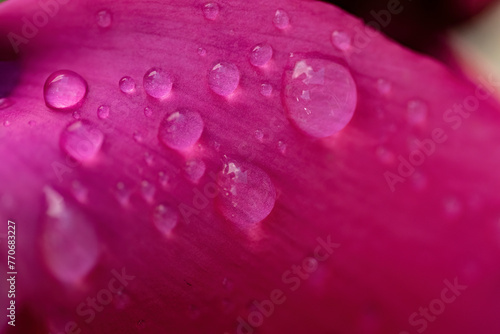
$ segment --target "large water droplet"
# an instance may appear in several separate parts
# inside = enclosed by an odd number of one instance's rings
[[[122,77],[119,82],[119,87],[122,92],[126,94],[132,94],[135,92],[136,88],[135,80],[129,76],[124,76],[126,77]]]
[[[209,73],[208,78],[208,84],[212,91],[221,96],[228,96],[235,91],[239,84],[240,77],[240,73],[238,69],[234,64],[227,62],[222,61],[213,66]]]
[[[98,26],[102,28],[106,28],[110,26],[112,22],[112,18],[111,13],[107,10],[100,10],[96,15],[96,22]]]
[[[206,167],[205,163],[201,160],[197,159],[187,161],[185,166],[184,171],[188,180],[195,184],[198,183],[205,173]]]
[[[343,66],[332,61],[321,59],[305,59],[297,62],[292,70],[286,72],[284,86],[285,105],[289,116],[295,125],[304,132],[314,137],[321,138],[327,137],[340,131],[349,123],[354,113],[357,102],[357,92],[356,85],[349,71]]]
[[[155,98],[160,99],[166,98],[170,93],[172,89],[173,83],[172,79],[169,73],[164,70],[160,68],[152,68],[145,73],[143,80],[143,85],[145,90],[147,94]]]
[[[202,118],[198,112],[186,110],[180,110],[168,115],[166,115],[162,122],[161,122],[158,135],[160,140],[168,147],[178,150],[187,150],[198,141],[203,131],[204,125]]]
[[[408,122],[412,125],[421,125],[426,122],[428,111],[428,107],[426,103],[420,100],[412,100],[408,102],[407,108],[407,112]]]
[[[221,192],[217,198],[217,204],[220,211],[226,218],[235,223],[244,227],[260,222],[268,216],[274,207],[276,198],[276,190],[269,176],[261,169],[249,163],[226,159],[223,169],[219,174],[217,181],[220,188]]]
[[[251,52],[250,55],[250,63],[255,66],[257,67],[261,67],[266,65],[271,59],[273,55],[273,50],[271,46],[269,44],[265,43],[266,44],[260,44],[254,47]]]
[[[167,204],[160,204],[154,208],[152,215],[152,219],[153,223],[158,230],[163,234],[169,236],[177,224],[179,219],[179,215],[176,209]]]
[[[205,18],[209,20],[216,20],[217,16],[218,18],[219,10],[219,5],[216,3],[206,3],[203,7],[203,13]]]
[[[78,74],[69,70],[62,70],[52,73],[46,80],[44,87],[44,98],[47,106],[53,109],[60,110],[68,110],[80,107],[88,91],[88,86],[86,81]]]
[[[273,23],[275,27],[282,30],[287,28],[288,27],[290,23],[290,19],[288,14],[287,13],[287,12],[282,9],[278,9],[275,14],[274,18],[273,19]]]
[[[94,124],[87,120],[79,120],[72,123],[61,133],[60,142],[61,148],[71,157],[78,161],[88,161],[95,157],[101,148],[104,138],[103,133]]]
[[[110,109],[110,107],[106,105],[102,105],[98,108],[97,113],[98,117],[101,119],[105,119],[109,117]]]
[[[345,32],[341,31],[334,31],[332,34],[332,44],[337,48],[342,51],[346,51],[350,49],[351,48],[352,40],[350,35]]]
[[[43,230],[41,236],[41,248],[44,259],[50,271],[61,281],[67,283],[77,283],[83,279],[92,269],[95,265],[97,261],[99,253],[98,241],[89,219],[74,207],[65,202],[64,198],[58,193],[50,187],[46,187],[44,191],[47,210],[46,211],[43,224]]]

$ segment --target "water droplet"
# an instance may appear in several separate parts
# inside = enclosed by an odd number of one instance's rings
[[[389,95],[392,89],[392,85],[389,81],[382,79],[378,79],[377,82],[377,88],[380,94],[383,95]]]
[[[272,47],[268,44],[267,43],[263,44],[260,44],[254,47],[251,52],[250,55],[250,62],[253,66],[260,67],[265,66],[271,59],[273,55],[273,51]]]
[[[150,152],[146,152],[144,155],[145,160],[147,165],[150,166],[152,166],[154,162],[154,158],[152,154]]]
[[[206,167],[205,163],[201,160],[197,159],[189,161],[188,161],[185,166],[184,171],[188,180],[195,184],[198,183],[205,173]]]
[[[217,19],[219,12],[219,5],[216,3],[206,3],[203,7],[203,13],[205,18],[212,21]]]
[[[203,131],[204,125],[202,118],[198,112],[186,110],[180,110],[168,115],[166,115],[160,125],[159,132],[159,139],[167,146],[173,149],[184,151],[188,149],[198,141]]]
[[[102,105],[98,107],[97,114],[100,119],[107,119],[109,116],[110,111],[110,107],[106,105]]]
[[[102,28],[106,28],[110,26],[112,21],[111,13],[107,10],[102,10],[98,12],[96,16],[96,22],[98,26]]]
[[[197,54],[203,57],[206,56],[207,52],[206,49],[205,49],[201,47],[199,47],[197,52],[199,53]]]
[[[81,114],[77,111],[74,111],[72,115],[74,119],[78,119],[77,120],[81,118]]]
[[[152,68],[145,73],[143,80],[143,85],[146,92],[149,96],[159,99],[163,99],[167,97],[170,93],[172,89],[173,83],[172,79],[169,73],[164,70],[160,68]]]
[[[449,197],[444,200],[444,212],[447,217],[451,219],[455,219],[456,218],[461,214],[463,209],[462,204],[458,198],[454,197]]]
[[[10,121],[6,120],[6,122],[5,120],[3,124],[5,127],[9,127],[11,125]]]
[[[91,122],[87,120],[79,120],[68,125],[61,135],[60,140],[61,148],[71,157],[78,161],[87,161],[93,159],[99,151],[102,145],[104,138],[103,133]]]
[[[136,88],[135,80],[129,76],[124,76],[126,77],[122,77],[119,82],[119,87],[122,92],[126,94],[132,94],[135,92]]]
[[[412,125],[421,125],[426,122],[428,111],[428,107],[426,103],[420,100],[412,100],[408,102],[407,108],[407,112],[408,122]]]
[[[134,132],[133,135],[133,139],[138,143],[142,143],[143,141],[143,137],[140,133],[136,132]]]
[[[63,282],[68,283],[79,283],[92,270],[97,261],[99,253],[99,244],[96,236],[91,224],[90,220],[74,207],[68,204],[62,196],[50,187],[45,187],[44,191],[47,210],[46,211],[43,224],[43,230],[41,236],[41,248],[44,259],[49,269],[53,275]]]
[[[0,110],[5,109],[13,105],[13,101],[8,98],[0,98]]]
[[[275,14],[275,15],[273,19],[273,23],[275,27],[282,30],[287,28],[288,27],[290,23],[290,19],[288,14],[282,9],[278,9]]]
[[[87,202],[88,196],[88,189],[87,189],[78,181],[76,180],[72,182],[71,186],[71,190],[73,195],[79,202],[83,203]]]
[[[129,305],[131,301],[129,296],[123,290],[119,290],[113,299],[113,303],[116,309],[119,310],[123,310]]]
[[[148,107],[145,107],[144,110],[144,115],[149,118],[153,116],[153,112],[152,108]]]
[[[279,141],[278,144],[278,149],[283,155],[286,154],[287,146],[288,145],[283,142],[284,141]]]
[[[130,196],[130,191],[125,185],[123,182],[118,182],[116,186],[115,194],[118,201],[122,206],[125,206],[129,204]]]
[[[154,209],[152,215],[152,219],[153,223],[158,230],[163,234],[167,236],[171,234],[173,229],[175,228],[178,223],[179,219],[179,215],[176,209],[167,204],[158,204]]]
[[[337,48],[342,51],[346,51],[350,49],[351,48],[352,40],[351,36],[347,33],[342,31],[334,31],[332,34],[332,44]]]
[[[260,92],[262,96],[268,97],[272,95],[273,89],[272,85],[266,83],[262,83],[264,84],[261,84]]]
[[[255,138],[261,142],[263,142],[264,138],[264,133],[260,130],[256,130],[255,133]]]
[[[61,70],[53,73],[46,80],[44,87],[44,97],[46,105],[50,108],[57,110],[66,110],[75,109],[81,106],[88,91],[88,86],[86,81],[78,74],[69,70]]]
[[[350,121],[356,108],[357,100],[357,92],[356,85],[349,71],[343,66],[334,62],[322,59],[304,59],[296,63],[293,70],[286,72],[284,87],[285,105],[290,118],[297,127],[306,133],[314,137],[321,138],[327,137],[341,131]]]
[[[389,150],[386,147],[380,146],[376,149],[376,154],[380,161],[385,164],[388,165],[389,165],[393,164],[396,160],[394,153]]]
[[[165,172],[161,171],[158,174],[158,180],[160,184],[164,189],[168,187],[169,185],[169,178],[167,174]]]
[[[219,174],[217,181],[219,186],[222,191],[217,198],[217,204],[220,211],[226,218],[235,223],[244,227],[260,222],[268,216],[274,207],[276,198],[276,190],[269,176],[261,169],[247,162],[239,162],[235,160],[226,159],[223,169]]]
[[[240,77],[240,73],[238,69],[234,64],[227,62],[222,61],[213,66],[209,73],[208,80],[209,86],[213,92],[221,96],[228,96],[235,91],[239,84]]]
[[[141,183],[141,192],[142,196],[146,202],[151,203],[153,202],[156,190],[155,186],[151,183],[145,180],[144,179]]]
[[[29,127],[30,125],[31,127],[36,126],[37,122],[36,124],[36,121],[29,121],[28,123]]]
[[[230,291],[232,291],[234,287],[234,283],[229,279],[226,277],[225,277],[222,282],[222,284],[225,290]]]
[[[426,189],[428,186],[428,181],[427,177],[423,174],[417,171],[411,176],[411,182],[412,184],[414,189],[418,191],[422,191]]]

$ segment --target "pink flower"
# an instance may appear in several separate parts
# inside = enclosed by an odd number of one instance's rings
[[[492,76],[480,78],[476,87],[434,60],[401,47],[334,6],[314,1],[144,1],[10,0],[0,5],[0,70],[0,216],[4,237],[1,248],[4,256],[16,255],[0,266],[11,281],[2,281],[0,301],[8,317],[3,329],[7,333],[371,333],[498,333],[500,226],[499,222],[500,108],[493,96],[500,88],[500,81]],[[9,231],[8,220],[15,231],[15,248]]]

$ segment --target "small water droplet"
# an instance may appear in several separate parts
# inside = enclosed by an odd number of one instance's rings
[[[463,209],[462,204],[456,197],[449,197],[444,200],[444,212],[446,216],[450,219],[454,219],[456,218],[461,214]]]
[[[205,57],[207,53],[206,49],[205,49],[201,47],[197,50],[199,56]]]
[[[87,120],[79,120],[68,125],[61,135],[60,140],[60,146],[69,156],[80,162],[93,159],[97,154],[101,148],[104,138],[103,133],[91,122]]]
[[[132,94],[135,92],[136,88],[135,80],[129,76],[124,76],[126,77],[122,77],[119,82],[119,87],[122,92],[126,94]]]
[[[322,138],[330,136],[342,130],[350,121],[353,116],[357,103],[357,90],[356,85],[349,71],[343,66],[334,62],[322,59],[305,59],[297,62],[292,70],[285,73],[284,91],[285,105],[290,118],[297,127],[313,137]]]
[[[96,16],[96,22],[98,26],[102,28],[106,28],[110,26],[112,22],[112,18],[111,13],[107,10],[102,10],[98,12]]]
[[[141,183],[141,192],[142,196],[146,202],[151,203],[153,202],[156,189],[154,185],[146,180],[143,180]]]
[[[152,68],[145,73],[143,80],[143,85],[146,92],[149,96],[159,99],[163,99],[167,97],[170,93],[172,89],[173,83],[172,79],[169,73],[164,70],[160,68]]]
[[[5,120],[3,124],[5,127],[9,127],[11,125],[10,121],[6,120],[6,122]]]
[[[162,143],[171,148],[174,149],[183,151],[188,149],[194,145],[199,139],[203,131],[204,125],[202,118],[198,112],[186,110],[180,110],[168,115],[166,115],[160,125],[158,136]]]
[[[265,43],[264,44],[260,44],[255,46],[252,50],[250,54],[250,62],[253,66],[260,67],[265,66],[271,59],[273,55],[273,50],[272,48],[269,44]]]
[[[82,203],[86,203],[88,199],[88,189],[83,186],[79,181],[76,180],[72,182],[71,186],[71,190],[73,195],[78,201]]]
[[[261,169],[249,163],[226,159],[223,169],[218,175],[217,182],[222,191],[217,198],[217,204],[220,211],[227,219],[243,227],[248,227],[265,219],[270,213],[274,207],[276,198],[276,190],[269,176]]]
[[[122,206],[125,206],[129,204],[130,196],[131,192],[130,191],[125,185],[123,182],[118,182],[116,185],[115,194],[118,201]]]
[[[261,142],[263,142],[264,138],[264,133],[260,130],[256,130],[255,133],[255,138]]]
[[[143,141],[143,137],[140,133],[136,132],[134,132],[133,135],[133,139],[138,143],[142,143]]]
[[[376,149],[376,154],[380,161],[385,164],[388,165],[389,165],[393,164],[396,160],[394,153],[389,150],[386,147],[380,146]]]
[[[97,114],[100,119],[107,119],[109,116],[110,111],[110,107],[106,105],[102,105],[98,107]]]
[[[240,77],[240,73],[237,67],[233,64],[228,62],[222,61],[215,64],[209,72],[208,81],[209,86],[212,91],[217,94],[221,96],[228,96],[235,91],[239,84]]]
[[[421,125],[426,122],[428,111],[428,107],[426,103],[420,100],[412,100],[408,102],[407,108],[407,112],[408,122],[412,125]]]
[[[153,109],[149,107],[145,107],[144,110],[144,115],[149,118],[153,116]]]
[[[40,238],[41,242],[41,247],[44,259],[52,274],[61,281],[67,283],[79,283],[93,269],[97,261],[99,253],[99,244],[90,220],[73,206],[67,203],[61,195],[50,187],[45,187],[44,191],[46,206],[46,211],[43,224],[43,231]]]
[[[426,189],[428,186],[428,181],[427,177],[423,174],[417,171],[411,176],[411,182],[412,184],[414,189],[418,191],[422,191]]]
[[[77,120],[81,118],[81,114],[77,111],[74,111],[72,115],[74,119],[78,119]]]
[[[206,167],[205,163],[201,160],[197,159],[193,160],[191,160],[187,162],[185,166],[184,171],[188,180],[195,184],[198,183],[205,173]]]
[[[146,152],[144,155],[145,160],[147,165],[150,166],[152,166],[154,162],[154,158],[152,154],[150,152]]]
[[[334,31],[332,34],[332,44],[337,48],[342,51],[346,51],[350,49],[351,48],[352,40],[351,36],[347,33],[342,31]]]
[[[32,120],[28,122],[28,125],[32,127],[35,126],[36,126],[37,123],[35,123],[37,122]]]
[[[113,303],[116,309],[119,310],[123,310],[129,305],[131,301],[129,296],[123,290],[119,290],[116,294],[113,300]]]
[[[284,141],[279,141],[278,144],[278,149],[283,155],[286,154],[287,146],[288,145],[283,142]]]
[[[88,86],[86,81],[78,74],[69,70],[61,70],[53,73],[46,80],[44,87],[44,97],[46,105],[50,108],[57,110],[66,110],[75,109],[81,106],[88,91]]]
[[[168,187],[169,185],[169,177],[165,172],[161,171],[158,174],[158,180],[160,184],[164,189]]]
[[[216,20],[219,14],[219,5],[216,3],[206,3],[203,7],[203,11],[204,17],[208,20]]]
[[[261,84],[260,92],[262,96],[268,97],[272,95],[273,89],[272,85],[266,83],[262,83],[264,84]]]
[[[222,284],[225,290],[230,291],[232,291],[234,287],[234,283],[229,279],[226,277],[225,277],[222,282]]]
[[[14,104],[12,100],[8,98],[0,98],[0,110],[5,109],[13,105]]]
[[[275,13],[275,15],[273,19],[273,23],[275,27],[281,30],[285,29],[289,26],[290,22],[290,19],[288,13],[282,9],[278,9]]]
[[[384,79],[378,79],[377,82],[377,88],[380,94],[385,96],[389,95],[392,89],[392,84],[388,81]]]
[[[178,223],[179,219],[179,215],[176,209],[167,204],[158,204],[154,209],[152,215],[152,219],[153,223],[158,230],[163,234],[167,236],[171,234],[173,229],[175,228]]]

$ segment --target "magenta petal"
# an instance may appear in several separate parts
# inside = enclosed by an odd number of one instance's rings
[[[0,222],[15,221],[17,228],[16,320],[24,333],[212,333],[382,333],[497,334],[500,330],[500,272],[499,177],[500,161],[500,109],[492,94],[500,85],[494,77],[481,78],[482,86],[473,87],[435,61],[402,48],[335,7],[315,1],[220,1],[209,3],[187,0],[156,2],[10,0],[0,5],[0,59],[19,62],[18,76],[0,76],[3,97],[0,101]],[[43,92],[47,77],[58,70],[73,70],[89,85],[79,109],[55,111],[47,107]],[[189,112],[191,122],[174,122],[168,118],[180,111]],[[5,279],[0,300],[5,310],[9,301]],[[261,55],[251,56],[258,44],[272,47]],[[148,79],[154,67],[169,75]]]

